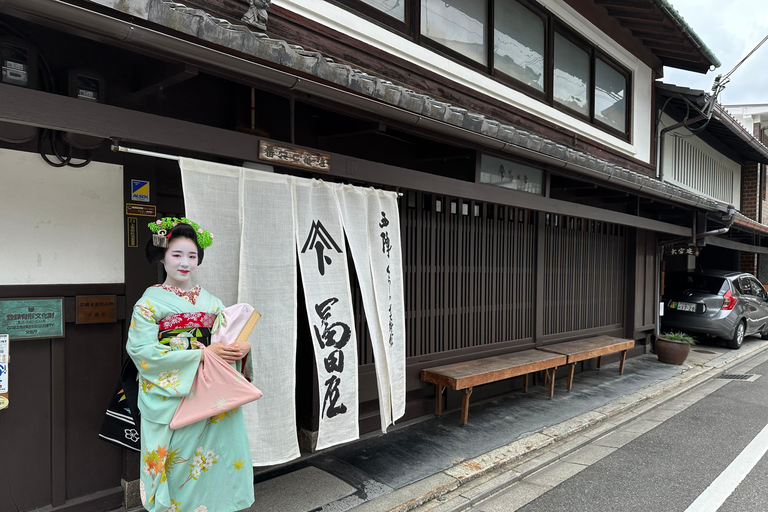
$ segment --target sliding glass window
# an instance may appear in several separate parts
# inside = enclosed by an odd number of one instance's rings
[[[589,53],[572,42],[557,31],[554,35],[554,80],[553,95],[556,102],[584,116],[588,116],[590,112],[591,74],[591,61]]]
[[[367,4],[387,15],[391,16],[400,21],[405,22],[405,7],[406,3],[402,0],[359,0],[363,3]]]
[[[627,75],[602,59],[598,57],[595,61],[595,120],[621,132],[626,132],[627,109],[626,100],[628,79]]]
[[[546,37],[546,19],[517,1],[513,0],[495,0],[494,37],[494,66],[496,70],[539,92],[544,92],[545,83]]]
[[[470,59],[483,65],[487,64],[486,28],[487,6],[485,2],[474,0],[421,0],[421,31],[422,35]]]
[[[631,73],[533,0],[327,0],[345,5],[393,30],[462,64],[485,73],[497,80],[527,95],[570,114],[624,140],[631,140]]]

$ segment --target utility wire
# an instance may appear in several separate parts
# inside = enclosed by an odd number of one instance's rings
[[[713,93],[706,107],[708,109],[707,113],[708,119],[710,116],[711,110],[719,95],[725,88],[726,84],[730,82],[730,75],[732,74],[753,54],[768,40],[768,35],[766,35],[742,60],[738,62],[734,68],[725,75],[717,75],[712,86],[712,91]]]
[[[729,72],[723,77],[723,79],[727,79],[740,65],[750,57],[753,53],[759,49],[761,45],[765,43],[768,39],[768,35],[767,34],[760,43],[750,52]]]

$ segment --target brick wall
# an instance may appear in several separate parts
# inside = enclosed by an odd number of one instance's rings
[[[741,213],[746,216],[754,220],[758,220],[758,202],[759,198],[758,181],[758,164],[755,162],[745,162],[742,166],[742,184],[741,207]]]
[[[758,273],[758,259],[756,253],[751,253],[741,252],[740,255],[740,271],[744,272],[748,272],[756,276]]]
[[[761,180],[760,172],[764,172],[760,165],[754,162],[746,162],[742,167],[742,197],[741,212],[746,216],[760,222],[765,222],[766,215],[768,209],[764,201],[766,181],[764,175]],[[753,253],[740,252],[740,270],[758,276],[758,255]],[[753,123],[753,135],[759,140],[761,140],[761,123]],[[759,218],[759,205],[762,201],[763,205],[763,218]]]
[[[768,180],[766,165],[764,164],[758,164],[759,187],[758,204],[758,215],[760,215],[760,211],[762,210],[762,214],[760,217],[755,219],[764,224],[768,223],[768,205],[767,190],[766,188]],[[762,122],[753,123],[753,135],[758,141],[763,142],[762,126]],[[762,205],[762,209],[759,208],[760,203]]]
[[[761,213],[762,211],[761,218],[758,220],[763,224],[768,224],[768,199],[767,195],[768,181],[768,166],[765,164],[758,164],[758,170],[760,178],[760,188],[759,201],[762,206]]]

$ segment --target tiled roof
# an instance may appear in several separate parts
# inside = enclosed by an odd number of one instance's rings
[[[701,52],[713,67],[719,67],[721,63],[714,53],[701,39],[692,28],[672,5],[671,3],[666,0],[654,0],[673,20],[677,24],[678,24],[682,31]]]

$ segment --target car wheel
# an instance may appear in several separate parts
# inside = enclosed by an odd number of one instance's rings
[[[745,330],[745,325],[742,320],[737,326],[732,339],[726,342],[727,347],[731,349],[739,349],[741,346],[743,341]]]

